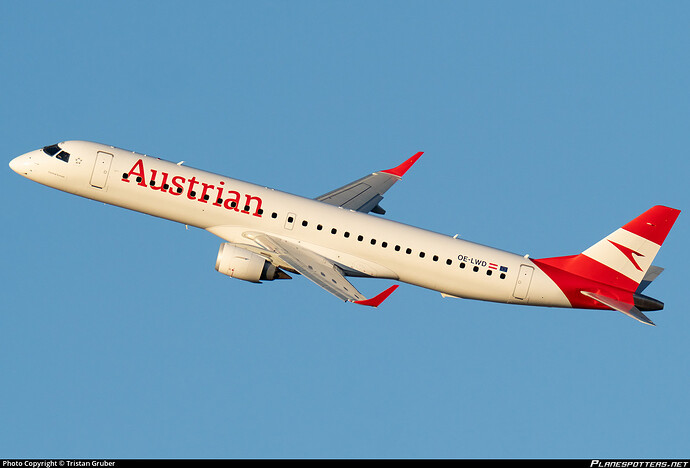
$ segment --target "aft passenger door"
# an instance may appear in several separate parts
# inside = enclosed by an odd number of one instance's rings
[[[534,270],[534,268],[528,265],[522,264],[520,269],[514,290],[513,295],[515,299],[524,300],[528,295],[529,289],[532,277]]]

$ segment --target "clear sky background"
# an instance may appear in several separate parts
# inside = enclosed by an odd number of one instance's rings
[[[19,154],[63,140],[80,139],[106,143],[314,198],[373,171],[393,167],[419,150],[426,154],[382,202],[389,218],[534,257],[577,254],[656,203],[687,211],[690,131],[690,5],[686,2],[414,2],[396,1],[111,2],[0,2],[0,149],[6,163]],[[664,311],[649,313],[658,326],[649,328],[617,312],[538,308],[441,298],[439,293],[403,284],[378,310],[343,303],[303,278],[255,285],[226,277],[213,270],[220,239],[206,232],[66,194],[26,180],[5,167],[0,176],[3,215],[0,332],[0,457],[686,457],[690,456],[690,311],[688,307],[688,211],[683,212],[654,263],[667,269],[646,292],[666,303]],[[355,285],[369,297],[394,283],[359,279]]]

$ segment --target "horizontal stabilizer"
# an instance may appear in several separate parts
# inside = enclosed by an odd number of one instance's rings
[[[581,291],[582,294],[595,300],[613,309],[621,312],[643,323],[653,326],[656,325],[638,309],[634,305],[598,294],[585,291]]]
[[[647,288],[664,270],[662,267],[651,265],[645,274],[636,291],[635,290],[636,294],[639,294]]]

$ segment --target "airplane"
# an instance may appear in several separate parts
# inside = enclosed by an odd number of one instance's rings
[[[214,268],[224,275],[254,283],[291,278],[289,273],[302,275],[341,300],[377,308],[399,285],[393,285],[370,299],[357,290],[348,277],[384,278],[441,292],[443,296],[513,304],[567,308],[616,310],[644,324],[655,325],[642,311],[661,310],[665,304],[641,293],[664,269],[651,264],[681,211],[660,205],[651,208],[579,254],[548,258],[531,258],[382,218],[386,211],[379,205],[385,192],[401,179],[423,153],[419,152],[392,169],[377,171],[315,198],[307,198],[201,170],[111,146],[85,141],[65,141],[23,154],[10,161],[10,168],[28,179],[65,192],[203,229],[223,239]]]

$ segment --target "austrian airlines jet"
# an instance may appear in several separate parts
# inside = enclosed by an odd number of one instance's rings
[[[379,205],[384,193],[401,178],[423,153],[419,152],[395,168],[373,173],[318,197],[310,199],[155,158],[106,145],[81,141],[67,141],[24,154],[11,161],[10,168],[28,179],[73,194],[204,229],[226,241],[220,247],[214,268],[222,274],[252,282],[290,278],[287,272],[300,274],[341,300],[376,307],[396,289],[397,284],[368,300],[346,278],[351,277],[385,278],[436,290],[447,296],[505,303],[557,307],[617,310],[641,322],[654,325],[641,311],[662,310],[663,303],[641,293],[663,270],[651,263],[681,211],[656,205],[578,255],[533,259],[370,215],[386,213]]]

